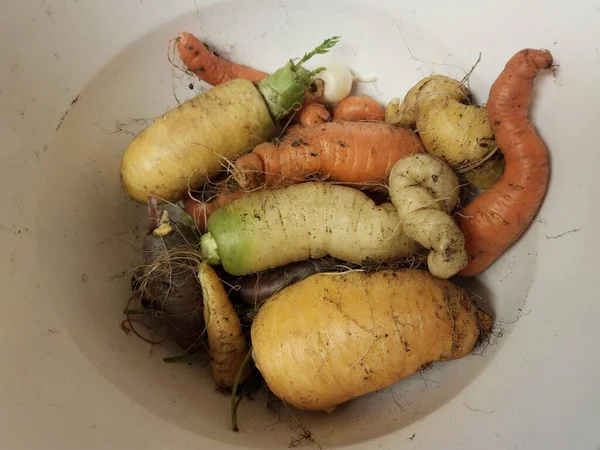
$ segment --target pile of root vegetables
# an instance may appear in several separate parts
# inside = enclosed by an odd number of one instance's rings
[[[485,270],[517,240],[533,221],[547,189],[549,172],[547,151],[528,119],[528,107],[534,79],[540,70],[552,68],[552,57],[548,51],[527,49],[515,53],[492,86],[486,106],[473,105],[465,81],[432,74],[409,89],[403,99],[394,98],[384,107],[371,97],[350,95],[355,78],[345,64],[333,63],[311,70],[304,66],[309,59],[329,51],[340,38],[328,38],[319,47],[270,74],[225,60],[192,35],[181,32],[176,45],[185,68],[212,87],[158,118],[128,145],[121,163],[122,184],[132,198],[148,206],[149,230],[143,244],[144,263],[135,269],[133,287],[138,308],[127,307],[128,314],[150,313],[185,352],[209,351],[212,375],[219,388],[232,391],[232,407],[235,412],[245,381],[258,372],[276,397],[299,409],[332,411],[339,404],[398,382],[429,363],[465,357],[492,326],[492,317],[477,308],[470,294],[447,279],[474,276]],[[479,194],[465,204],[461,190],[477,186]],[[174,204],[184,212],[172,215]]]

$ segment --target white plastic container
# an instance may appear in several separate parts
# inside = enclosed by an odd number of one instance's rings
[[[600,174],[595,137],[600,112],[596,82],[600,66],[597,29],[600,7],[593,1],[580,1],[570,7],[561,2],[507,0],[502,2],[440,2],[275,0],[222,2],[158,0],[42,0],[34,2],[2,2],[0,52],[0,181],[3,212],[0,216],[0,278],[2,286],[0,324],[0,435],[5,449],[282,449],[302,432],[298,420],[322,448],[387,449],[595,449],[600,448],[598,421],[600,358],[596,345],[600,338],[598,294],[594,288],[600,243],[598,235]],[[145,210],[127,199],[119,184],[119,158],[130,139],[154,117],[206,87],[168,63],[169,40],[185,29],[207,40],[228,58],[270,71],[331,35],[342,35],[342,42],[327,58],[343,60],[360,74],[377,74],[377,82],[361,88],[384,102],[403,93],[422,76],[435,72],[461,77],[483,55],[469,82],[478,100],[484,102],[490,85],[511,55],[523,47],[550,48],[560,68],[537,78],[532,118],[552,154],[552,181],[540,217],[520,242],[470,287],[482,295],[482,306],[494,312],[501,334],[480,354],[440,365],[380,392],[342,406],[331,415],[279,411],[279,418],[266,408],[264,399],[241,403],[239,433],[230,432],[228,399],[215,392],[207,370],[199,364],[164,364],[161,359],[176,351],[167,345],[153,348],[120,330],[121,312],[131,286],[127,272],[137,262]],[[303,442],[307,449],[318,444]]]

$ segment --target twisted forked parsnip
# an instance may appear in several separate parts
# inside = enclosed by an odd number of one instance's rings
[[[416,128],[428,153],[442,159],[456,171],[467,172],[485,163],[497,148],[488,114],[486,108],[471,104],[470,94],[463,82],[440,75],[434,75],[423,79],[411,88],[402,102],[395,98],[386,107],[386,123]],[[501,164],[495,163],[502,169]]]
[[[468,256],[464,247],[464,236],[450,215],[458,201],[459,185],[457,177],[448,165],[432,156],[424,154],[407,156],[395,164],[390,175],[389,188],[391,200],[397,210],[405,235],[431,250],[428,256],[428,268],[433,275],[440,278],[449,278],[465,267],[468,261]]]

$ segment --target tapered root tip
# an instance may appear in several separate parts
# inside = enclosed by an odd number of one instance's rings
[[[428,268],[431,274],[440,279],[447,279],[455,275],[460,272],[460,270],[466,266],[468,260],[468,256],[463,246],[456,246],[451,251],[452,254],[449,257],[448,252],[449,249],[444,252],[434,250],[430,251],[427,261],[428,263]]]
[[[536,50],[533,56],[534,64],[540,69],[548,69],[552,67],[553,62],[553,58],[551,54],[548,50]]]
[[[553,62],[553,58],[551,54],[548,50],[528,49],[523,49],[512,57],[507,64],[507,69],[516,74],[524,78],[534,78],[540,70],[551,69]]]
[[[186,54],[188,53],[188,49],[189,45],[188,44],[190,35],[189,34],[189,33],[184,32],[180,32],[175,40],[177,51],[178,51],[181,58],[183,59]]]
[[[481,333],[486,333],[491,331],[493,324],[493,318],[488,314],[481,310],[477,309],[475,314]]]
[[[203,45],[201,41],[199,41],[196,37],[189,33],[185,32],[179,32],[178,36],[176,39],[177,48],[181,55],[186,57],[194,51],[199,45]]]

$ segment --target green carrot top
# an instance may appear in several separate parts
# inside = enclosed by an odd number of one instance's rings
[[[274,120],[279,121],[289,113],[294,107],[298,107],[304,102],[305,92],[309,88],[314,76],[325,69],[321,67],[311,71],[305,69],[302,65],[314,56],[320,54],[325,54],[338,43],[340,36],[334,36],[326,40],[320,45],[310,52],[306,53],[301,59],[296,62],[290,60],[286,65],[275,72],[258,83],[257,86],[265,101]]]

